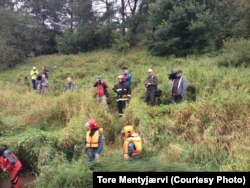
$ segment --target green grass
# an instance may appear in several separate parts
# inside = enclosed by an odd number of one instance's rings
[[[111,50],[106,50],[76,55],[59,55],[43,56],[29,59],[27,63],[0,73],[0,142],[8,145],[38,173],[37,187],[77,187],[82,186],[91,187],[91,171],[250,171],[250,145],[249,141],[250,129],[250,68],[240,67],[229,67],[217,66],[222,56],[216,55],[189,56],[185,58],[163,57],[155,57],[140,49],[133,49],[123,55]],[[101,160],[97,163],[89,163],[83,149],[85,134],[84,125],[89,118],[96,118],[104,129],[105,139],[105,146]],[[197,88],[196,101],[189,100],[177,105],[170,104],[168,72],[182,68],[189,84]],[[143,148],[142,159],[131,165],[122,159],[122,145],[123,141],[120,134],[122,127],[129,124],[133,124],[143,139]],[[117,77],[121,72],[121,65],[128,66],[133,76],[132,81],[132,99],[126,110],[124,118],[119,118],[116,109],[115,94],[111,89],[117,81]],[[35,66],[40,70],[43,64],[50,70],[49,95],[41,96],[28,89],[23,82],[23,76],[29,76],[31,68]],[[147,106],[143,100],[145,89],[143,83],[146,77],[148,68],[152,68],[160,81],[159,87],[163,90],[163,95],[159,101],[159,105],[154,107]],[[104,107],[97,104],[94,97],[95,90],[93,84],[98,75],[102,75],[109,85],[109,103],[111,110],[111,114],[106,114]],[[73,76],[78,86],[79,90],[75,92],[63,92],[67,76]]]

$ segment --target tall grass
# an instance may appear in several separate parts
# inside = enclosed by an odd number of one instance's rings
[[[29,59],[28,63],[0,73],[0,143],[6,144],[18,153],[27,166],[31,166],[38,175],[37,187],[89,187],[91,183],[91,171],[182,171],[186,170],[219,171],[250,171],[250,146],[249,142],[250,128],[250,73],[249,68],[220,67],[217,64],[221,57],[207,55],[182,58],[173,58],[153,57],[143,50],[135,49],[122,55],[116,52],[108,50],[76,55],[63,56],[59,55],[45,56]],[[101,161],[93,164],[88,162],[83,147],[85,136],[85,122],[91,118],[95,118],[104,129],[105,145]],[[189,84],[196,88],[196,101],[184,101],[183,103],[174,105],[170,103],[168,74],[172,70],[182,69]],[[142,159],[134,164],[130,164],[123,160],[121,152],[123,139],[120,135],[121,128],[126,125],[134,125],[143,140],[143,148]],[[111,89],[117,81],[117,76],[122,73],[120,68],[123,64],[128,66],[133,76],[132,91],[132,99],[127,107],[123,118],[119,118],[116,109],[115,94]],[[22,81],[24,76],[29,76],[30,69],[35,66],[39,69],[42,65],[46,65],[50,71],[49,94],[41,96],[26,87]],[[163,95],[158,101],[158,105],[154,107],[147,106],[144,102],[143,97],[145,92],[144,83],[148,67],[153,69],[160,82],[159,86],[163,91]],[[96,103],[94,96],[95,90],[92,86],[98,75],[102,75],[108,83],[110,96],[108,101],[112,113],[106,114],[104,106]],[[65,92],[63,88],[67,76],[73,76],[78,86],[78,90],[73,92]]]

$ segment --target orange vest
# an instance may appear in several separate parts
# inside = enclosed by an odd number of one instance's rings
[[[99,144],[98,146],[100,134],[101,132],[102,134],[103,130],[104,129],[100,128],[99,129],[95,131],[94,135],[90,136],[89,133],[90,135],[90,131],[89,129],[86,133],[86,147],[89,148],[98,148]]]
[[[135,136],[137,137],[130,137],[126,138],[124,144],[123,148],[124,154],[124,158],[127,159],[129,158],[128,153],[128,146],[129,142],[133,141],[132,142],[134,143],[135,147],[135,149],[133,153],[132,152],[132,156],[134,156],[139,155],[142,149],[142,144],[141,137],[139,136]]]

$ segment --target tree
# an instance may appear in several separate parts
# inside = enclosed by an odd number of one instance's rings
[[[0,8],[0,42],[1,40],[0,51],[1,55],[0,60],[0,68],[6,68],[22,62],[24,58],[32,54],[38,54],[41,50],[44,39],[44,36],[41,31],[42,27],[36,21],[28,16],[23,16],[22,14],[13,12],[2,8]]]
[[[153,54],[160,55],[164,55],[173,54],[179,56],[184,56],[188,54],[197,53],[201,53],[206,52],[211,45],[214,45],[214,43],[218,26],[208,6],[203,2],[188,0],[170,1],[172,0],[163,0],[158,3],[151,5],[150,10],[150,24],[153,29],[153,36],[149,42],[149,49]]]

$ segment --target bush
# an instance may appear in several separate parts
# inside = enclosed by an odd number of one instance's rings
[[[250,41],[242,39],[237,41],[233,40],[227,41],[225,42],[223,51],[222,58],[218,63],[219,66],[231,66],[236,67],[243,66],[245,67],[250,66]]]

